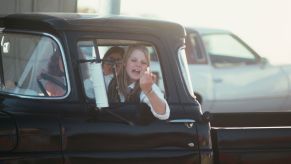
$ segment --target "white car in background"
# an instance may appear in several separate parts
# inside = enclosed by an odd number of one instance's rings
[[[197,100],[201,103],[203,111],[209,111],[213,113],[230,112],[274,112],[291,110],[291,65],[279,66],[274,66],[269,63],[267,59],[260,56],[238,37],[229,31],[216,29],[196,28],[186,28],[188,37],[186,43],[186,50],[192,84]]]

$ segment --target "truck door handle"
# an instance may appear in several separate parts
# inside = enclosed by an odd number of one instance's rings
[[[182,124],[180,123],[185,124],[185,126],[189,128],[193,127],[193,125],[196,121],[192,119],[176,119],[168,121],[171,123],[178,124]]]

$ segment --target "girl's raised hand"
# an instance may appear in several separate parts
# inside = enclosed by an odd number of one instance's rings
[[[147,93],[151,91],[153,83],[155,82],[156,76],[152,73],[151,72],[148,66],[146,70],[145,70],[141,76],[140,81],[139,80],[141,89],[144,93]]]

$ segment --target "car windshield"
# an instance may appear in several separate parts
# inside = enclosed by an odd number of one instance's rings
[[[257,63],[257,58],[255,54],[241,41],[239,39],[232,35],[228,34],[208,34],[210,35],[205,35],[202,37],[206,50],[209,55],[210,59],[212,63],[215,67],[230,67],[243,65],[248,64],[253,64]]]
[[[189,93],[194,97],[193,89],[192,88],[192,84],[189,71],[188,66],[185,50],[185,48],[183,47],[181,47],[178,52],[178,56],[180,67],[182,72],[183,78],[185,82]]]
[[[68,91],[68,85],[63,62],[61,52],[57,42],[50,37],[45,35],[35,34],[7,32],[5,33],[0,33],[1,45],[0,75],[1,79],[1,83],[0,92],[9,94],[32,97],[38,97],[42,98],[47,97],[64,97]]]

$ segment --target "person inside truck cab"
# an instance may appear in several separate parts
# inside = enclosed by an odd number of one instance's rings
[[[121,64],[124,54],[124,49],[120,47],[114,46],[115,47],[111,47],[108,51],[107,50],[102,60],[102,66],[104,77],[106,88],[107,89],[110,82],[113,78],[115,73],[116,76],[120,70],[121,66]]]
[[[145,46],[139,45],[129,46],[129,47],[123,59],[121,69],[118,75],[110,82],[108,90],[108,97],[110,102],[125,102],[138,103],[142,102],[147,104],[149,106],[152,113],[155,117],[159,119],[164,120],[168,119],[170,114],[170,110],[167,102],[164,98],[164,95],[160,89],[155,83],[155,78],[154,74],[150,72],[149,68],[150,60],[150,55],[148,50]]]
[[[55,51],[55,52],[51,57],[47,67],[47,71],[40,74],[38,78],[38,82],[41,89],[44,94],[44,96],[61,96],[65,95],[66,91],[66,84],[65,80],[66,80],[64,71],[64,67],[62,59],[59,52],[57,51]]]

